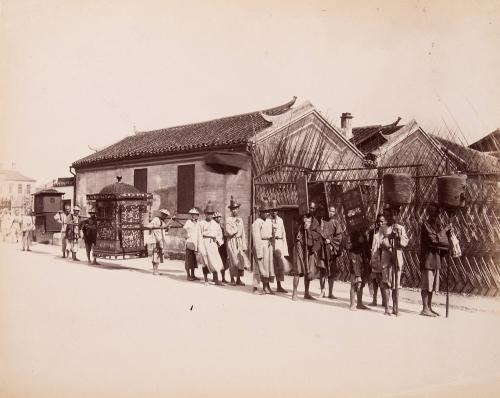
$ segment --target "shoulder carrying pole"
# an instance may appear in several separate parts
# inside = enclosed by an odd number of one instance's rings
[[[394,298],[393,309],[396,315],[398,315],[399,309],[399,286],[397,274],[398,270],[397,242],[398,238],[397,234],[393,229],[391,243],[393,255],[393,274],[392,287],[393,285],[395,290],[394,294]]]

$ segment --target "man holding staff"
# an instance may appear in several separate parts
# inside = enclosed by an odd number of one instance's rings
[[[297,291],[300,277],[304,276],[304,284],[305,288],[304,299],[311,300],[316,300],[310,295],[309,290],[310,282],[316,275],[318,264],[321,258],[322,244],[321,226],[315,215],[317,207],[315,202],[310,202],[307,214],[303,215],[300,219],[300,223],[298,232],[296,238],[293,266],[293,289],[292,300],[297,300]]]
[[[388,207],[384,209],[384,216],[387,222],[387,233],[391,246],[390,248],[392,256],[392,263],[390,269],[389,280],[392,293],[393,309],[392,313],[397,316],[399,315],[398,308],[398,297],[399,293],[398,291],[401,287],[401,277],[404,263],[403,262],[403,258],[402,249],[408,245],[409,240],[404,227],[396,222],[395,216],[398,212],[398,209],[393,207]]]
[[[439,290],[439,284],[440,270],[444,262],[444,258],[448,252],[449,248],[449,243],[448,236],[452,231],[452,225],[443,226],[439,218],[439,208],[437,204],[431,203],[427,209],[428,218],[423,224],[421,229],[420,254],[420,266],[422,274],[421,287],[421,293],[423,308],[420,314],[424,316],[435,317],[440,314],[432,309],[432,297],[434,292]]]
[[[370,260],[371,258],[371,274],[370,276],[373,282],[374,292],[374,302],[376,303],[377,288],[379,287],[382,295],[382,303],[385,309],[385,315],[391,316],[391,313],[388,308],[390,287],[390,268],[392,265],[392,255],[390,251],[391,245],[388,235],[386,217],[382,214],[378,214],[376,221],[376,229],[369,231],[369,246],[371,250]]]
[[[337,273],[337,259],[341,254],[341,247],[343,232],[340,224],[336,216],[337,212],[334,206],[330,206],[328,210],[328,218],[324,220],[321,220],[321,229],[324,242],[323,250],[324,254],[324,268],[320,268],[320,286],[321,290],[320,297],[325,297],[325,284],[327,278],[328,280],[328,299],[335,299],[333,292],[334,279]]]

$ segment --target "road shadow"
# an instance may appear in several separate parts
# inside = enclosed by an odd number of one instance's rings
[[[152,267],[142,268],[124,265],[123,263],[116,263],[99,259],[99,264],[89,264],[86,259],[80,259],[80,261],[74,261],[70,257],[63,258],[62,255],[35,249],[31,249],[28,253],[47,255],[55,259],[65,261],[77,265],[81,265],[104,270],[119,271],[131,271],[146,275],[153,275]],[[339,297],[335,299],[319,298],[316,293],[311,293],[317,300],[307,300],[303,298],[304,294],[304,290],[298,290],[298,301],[308,302],[312,305],[322,305],[349,310],[350,304],[349,298]],[[159,268],[159,274],[155,277],[166,278],[185,283],[203,285],[204,281],[202,276],[198,281],[188,281],[184,269],[171,269]],[[269,294],[262,294],[262,288],[260,285],[258,294],[253,293],[253,287],[252,283],[248,283],[243,286],[234,286],[227,283],[221,286],[214,285],[211,274],[209,277],[209,286],[214,286],[226,290],[243,294],[249,294],[259,296],[264,296]],[[271,296],[292,301],[292,291],[290,288],[288,293],[276,293],[274,285],[272,288],[275,294]],[[384,309],[381,305],[376,307],[371,307],[367,310],[356,310],[359,311],[379,315],[383,315]],[[402,307],[400,303],[399,313],[407,315],[419,315],[420,310],[412,310]],[[406,300],[402,299],[403,303],[407,302],[411,304],[415,304],[410,300]],[[23,252],[22,248],[15,248],[16,251]],[[371,295],[367,294],[368,302]],[[435,304],[441,308],[445,306]],[[455,308],[451,305],[450,308]],[[125,261],[120,259],[119,261]]]

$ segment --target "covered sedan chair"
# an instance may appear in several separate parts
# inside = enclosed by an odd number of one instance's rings
[[[87,195],[87,201],[95,203],[97,223],[97,240],[94,252],[97,257],[140,257],[148,255],[144,242],[144,235],[143,228],[148,222],[148,201],[152,201],[152,194],[141,192],[134,186],[121,182],[121,177],[117,177],[117,182],[104,187],[99,193]]]

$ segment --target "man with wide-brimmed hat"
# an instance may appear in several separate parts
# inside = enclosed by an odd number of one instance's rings
[[[208,284],[208,272],[211,272],[213,276],[213,280],[216,285],[222,285],[222,282],[218,278],[218,272],[221,272],[223,268],[222,260],[218,251],[217,238],[220,228],[216,221],[213,218],[215,211],[213,204],[209,201],[204,211],[206,220],[200,221],[200,225],[201,237],[199,247],[199,251],[204,263],[204,268],[203,268],[205,283]]]
[[[305,288],[304,299],[315,300],[309,292],[310,281],[316,277],[318,273],[318,263],[321,259],[323,239],[321,233],[321,227],[316,215],[317,206],[315,202],[310,202],[307,214],[304,214],[299,220],[298,232],[297,232],[295,245],[293,267],[292,271],[294,276],[293,285],[293,292],[292,299],[297,301],[297,291],[300,277],[304,276],[304,284]]]
[[[187,279],[190,281],[194,281],[200,279],[195,276],[195,269],[198,267],[196,255],[198,252],[198,246],[200,238],[200,231],[199,212],[197,207],[190,209],[188,213],[191,218],[187,220],[183,227],[186,233],[186,239],[185,248],[186,252],[185,261],[185,267],[187,275]]]
[[[226,226],[228,260],[231,278],[231,284],[238,286],[244,286],[244,283],[240,280],[244,273],[244,269],[249,267],[249,261],[246,253],[247,249],[247,243],[245,233],[245,228],[243,220],[239,215],[240,203],[231,195],[229,207],[231,214],[227,219]]]
[[[61,233],[62,258],[69,257],[69,247],[66,235],[66,228],[68,220],[70,216],[70,208],[69,204],[64,206],[64,211],[58,211],[54,216],[54,220],[60,224],[61,224],[61,230],[60,235]]]
[[[73,209],[73,214],[70,214],[67,218],[66,233],[66,237],[70,246],[70,250],[72,254],[72,259],[75,261],[81,261],[77,258],[78,246],[79,248],[80,228],[80,206],[75,205]]]
[[[96,212],[94,208],[90,207],[88,211],[89,216],[90,217],[80,222],[80,228],[83,234],[88,262],[91,263],[90,253],[93,252],[93,264],[98,265],[96,257],[93,251],[96,244],[97,236],[97,225]]]
[[[165,240],[165,233],[168,229],[166,221],[170,216],[170,212],[166,209],[160,209],[149,224],[148,227],[152,229],[151,235],[153,236],[155,246],[152,255],[153,275],[158,275],[158,271],[159,263],[164,261],[163,260]]]
[[[263,290],[264,294],[275,294],[270,287],[270,283],[274,281],[273,249],[272,244],[272,224],[269,218],[270,208],[269,202],[265,199],[259,207],[259,218],[256,219],[252,225],[252,232],[254,251],[254,256],[256,264],[254,267],[254,282],[253,291],[256,292],[257,290],[256,282],[261,281],[263,285]]]
[[[225,226],[222,220],[222,214],[218,211],[216,211],[213,216],[213,218],[219,226],[219,230],[217,231],[217,235],[216,242],[218,246],[218,250],[222,261],[223,267],[221,271],[222,283],[227,283],[227,280],[225,278],[225,273],[229,267],[229,263],[227,257],[226,233]]]
[[[277,282],[277,292],[284,293],[288,291],[284,289],[281,284],[284,280],[285,273],[290,272],[290,266],[288,260],[284,257],[289,255],[285,229],[283,219],[278,214],[279,205],[276,199],[272,199],[270,205],[270,219],[272,226],[272,239],[271,239],[273,251],[273,264]]]

